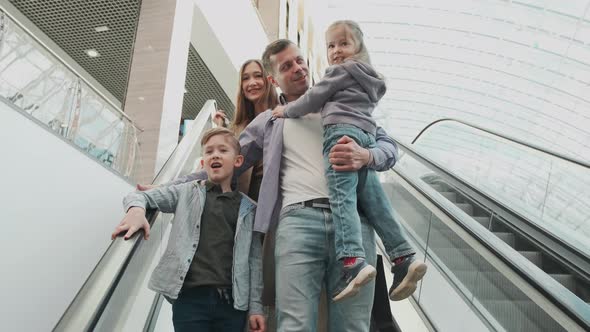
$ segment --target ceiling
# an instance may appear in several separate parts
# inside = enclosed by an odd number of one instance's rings
[[[125,96],[133,48],[141,4],[141,0],[67,0],[9,0],[12,4],[114,96],[122,103]],[[219,107],[233,114],[234,106],[191,44],[189,52],[186,81],[186,91],[183,103],[183,119],[193,119],[208,99],[217,99]],[[99,57],[91,57],[85,52],[92,49],[99,53]],[[108,26],[108,31],[97,31],[96,28]]]
[[[41,1],[21,0],[9,0],[13,5],[30,20],[112,94],[121,102],[124,98],[136,29],[139,15],[140,0],[113,1],[109,0],[67,0],[45,0]],[[92,58],[85,52],[91,49],[96,50],[101,56]],[[97,32],[94,28],[108,26],[108,31]]]
[[[454,118],[472,123],[584,160],[590,159],[590,0],[556,1],[520,1],[466,0],[426,1],[366,0],[361,9],[355,2],[331,0],[329,4],[331,19],[352,18],[361,24],[373,64],[387,79],[388,91],[375,114],[385,128],[395,136],[409,142],[430,122],[443,118]]]

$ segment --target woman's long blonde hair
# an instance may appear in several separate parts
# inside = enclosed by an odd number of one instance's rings
[[[262,72],[264,83],[263,94],[257,102],[258,103],[262,103],[265,107],[267,109],[276,107],[278,103],[278,96],[275,88],[267,79],[268,75],[263,66],[260,60],[254,59],[247,60],[241,67],[238,78],[239,86],[237,97],[235,117],[231,128],[234,133],[238,134],[256,117],[255,108],[255,104],[253,103],[245,97],[242,87],[242,76],[246,66],[253,62],[257,64]]]

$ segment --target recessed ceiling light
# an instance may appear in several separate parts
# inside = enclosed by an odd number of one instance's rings
[[[89,49],[85,51],[88,56],[91,57],[96,57],[100,56],[99,52],[97,50],[93,49]]]
[[[109,30],[111,29],[107,26],[98,26],[100,27],[95,27],[95,31],[98,32],[104,32]]]

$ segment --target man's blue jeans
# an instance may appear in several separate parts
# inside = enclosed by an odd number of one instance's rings
[[[347,257],[365,257],[360,230],[359,210],[363,213],[369,223],[375,230],[381,239],[388,254],[391,259],[408,255],[415,252],[407,241],[400,224],[394,217],[392,207],[388,197],[382,187],[375,171],[366,167],[354,172],[340,172],[334,171],[328,157],[330,150],[342,136],[348,136],[364,148],[373,148],[376,144],[374,136],[354,126],[346,124],[337,124],[324,127],[324,144],[323,149],[325,170],[330,197],[330,204],[334,219],[336,254],[338,260]]]
[[[331,295],[334,291],[341,272],[341,266],[336,258],[334,242],[334,227],[330,211],[325,209],[306,207],[295,204],[283,208],[276,233],[275,259],[276,267],[276,307],[278,331],[299,332],[316,331],[318,318],[318,307],[322,285],[326,288],[328,296],[328,323],[329,331],[369,331],[374,291],[374,281],[364,287],[357,296],[336,303],[331,300]],[[363,243],[365,248],[367,262],[374,265],[376,261],[376,249],[374,232],[372,228],[363,223],[361,227]]]
[[[180,294],[178,298],[172,305],[173,317],[173,323],[175,332],[210,331],[222,331],[226,332],[243,331],[246,325],[247,311],[236,310],[233,306],[233,301],[231,297],[231,292],[228,288],[228,295],[219,293],[217,288],[213,287],[203,286],[184,290]]]

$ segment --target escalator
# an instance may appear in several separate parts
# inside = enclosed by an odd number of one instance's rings
[[[563,264],[548,253],[548,250],[534,243],[535,241],[527,236],[523,235],[508,222],[499,217],[494,217],[494,212],[486,208],[458,188],[438,178],[424,179],[430,185],[450,202],[461,209],[484,227],[489,230],[492,235],[502,240],[512,248],[520,255],[524,257],[581,299],[590,304],[590,283],[582,276],[575,275]]]
[[[54,328],[54,331],[153,331],[156,327],[161,307],[166,303],[163,297],[147,288],[147,284],[152,271],[166,248],[172,215],[149,210],[145,215],[150,225],[150,239],[144,242],[141,231],[126,241],[121,237],[114,240],[98,263],[94,270]],[[218,110],[214,100],[208,100],[196,117],[191,128],[186,134],[165,163],[153,182],[156,185],[168,182],[180,176],[192,173],[198,166],[201,154],[200,137],[203,132],[212,127],[212,115]]]
[[[581,331],[590,329],[590,256],[585,247],[576,246],[576,236],[570,241],[561,233],[556,235],[522,211],[502,202],[494,196],[497,192],[481,190],[478,185],[488,189],[485,181],[464,181],[465,173],[458,176],[444,167],[444,159],[426,158],[428,149],[420,149],[416,146],[398,143],[403,156],[391,173],[384,176],[383,183],[399,218],[424,259],[432,267],[412,299],[434,330],[449,331],[459,330],[530,331]],[[447,282],[460,299],[454,304],[445,302],[436,291]],[[458,301],[470,309],[461,311],[463,315],[472,316],[472,325],[460,323],[454,310],[459,308]],[[432,148],[441,149],[442,135],[438,135]],[[582,161],[579,168],[585,177],[589,169]],[[478,142],[477,147],[488,147],[491,145]],[[517,154],[519,163],[523,162],[522,154]],[[456,135],[459,130],[455,127],[450,131]],[[448,154],[454,147],[443,151]],[[460,165],[464,173],[467,168]]]
[[[590,260],[584,248],[578,247],[541,227],[527,216],[437,163],[414,146],[398,143],[402,156],[394,169],[382,175],[382,183],[393,204],[397,216],[406,229],[410,239],[418,250],[417,257],[429,263],[429,271],[410,300],[428,327],[435,331],[590,331]],[[152,225],[150,241],[143,241],[137,236],[128,241],[115,240],[57,326],[55,331],[165,331],[171,317],[161,318],[170,311],[162,297],[147,289],[147,281],[166,244],[170,215],[154,214],[149,218]],[[162,183],[193,170],[199,156],[198,135],[210,125],[208,119],[215,106],[210,105],[202,110],[193,127],[166,164],[155,183]],[[390,268],[384,259],[385,271]]]

